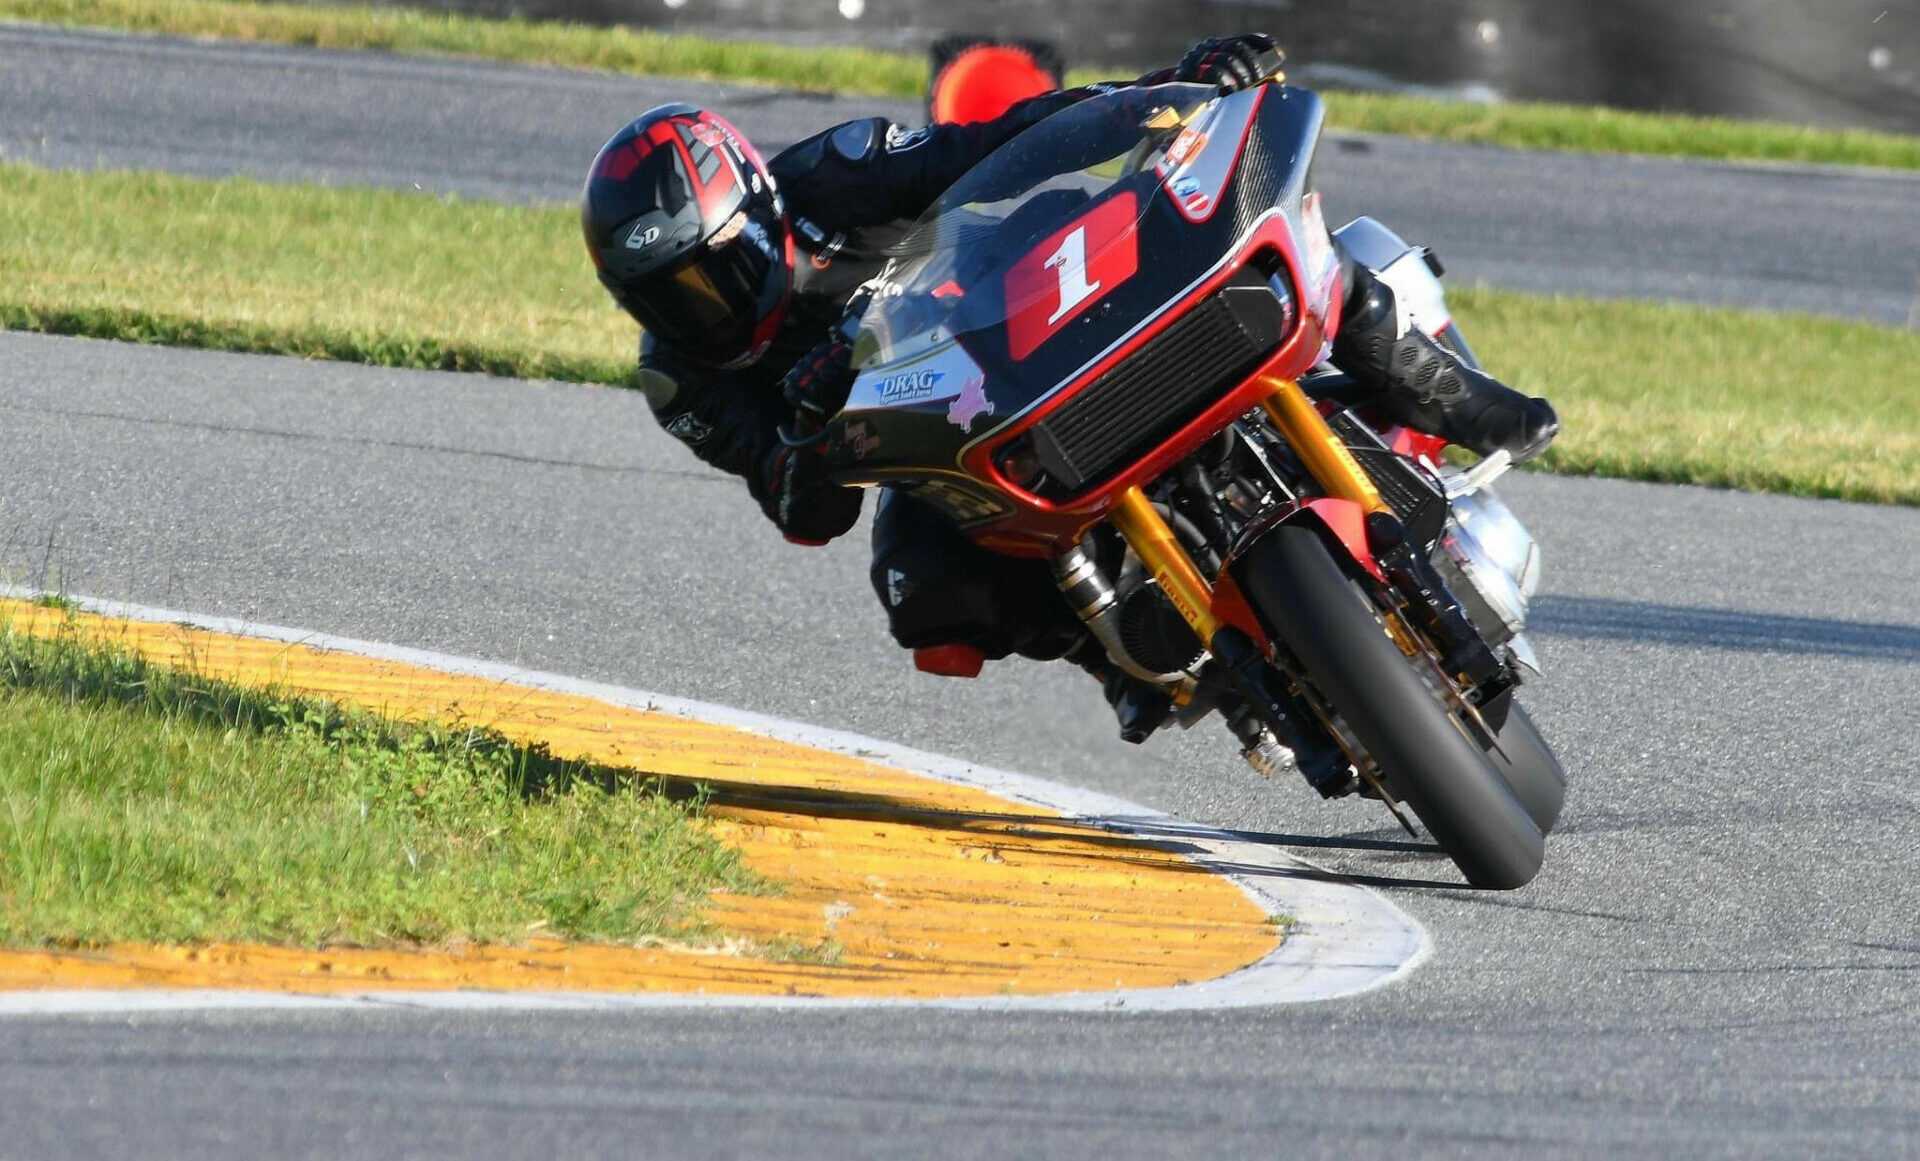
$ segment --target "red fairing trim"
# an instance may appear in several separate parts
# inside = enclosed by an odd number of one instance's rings
[[[823,547],[831,542],[824,540],[806,539],[790,534],[783,534],[783,539],[792,544],[804,547]]]
[[[1438,466],[1440,462],[1447,440],[1403,426],[1391,428],[1385,433],[1390,447],[1396,454],[1415,459],[1426,459]]]

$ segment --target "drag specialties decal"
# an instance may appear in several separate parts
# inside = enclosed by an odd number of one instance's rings
[[[892,408],[913,408],[943,403],[960,395],[966,383],[984,378],[984,373],[959,344],[943,340],[930,355],[905,363],[885,363],[860,371],[848,395],[846,409],[853,412]]]
[[[963,433],[971,434],[974,420],[984,415],[992,415],[995,409],[991,400],[986,397],[984,390],[984,376],[967,381],[958,397],[948,406],[947,417],[949,422],[961,427]]]
[[[892,405],[933,399],[936,391],[946,377],[946,372],[939,370],[913,370],[890,375],[879,380],[876,386],[880,400],[883,404]]]
[[[1130,189],[1097,204],[1064,227],[1049,236],[1010,269],[1005,276],[1005,298],[1009,311],[1007,330],[1010,356],[1016,360],[1024,359],[1078,315],[1136,273],[1138,266],[1138,242],[1135,229],[1139,216],[1139,201]]]

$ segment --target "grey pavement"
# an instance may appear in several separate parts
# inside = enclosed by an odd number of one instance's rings
[[[708,102],[769,150],[856,115],[917,119],[917,104],[496,64],[127,36],[0,24],[0,158],[56,166],[160,167],[188,173],[386,185],[517,201],[571,201],[598,146],[638,111],[672,99]],[[1317,173],[1335,219],[1370,213],[1439,252],[1458,280],[1532,291],[1712,302],[1840,315],[1906,325],[1920,317],[1920,174],[1552,154],[1348,135],[1323,148]]]
[[[1351,874],[1375,877],[1434,934],[1432,960],[1391,988],[1329,1004],[1213,1015],[992,1015],[914,1012],[639,1014],[551,1017],[390,1013],[33,1019],[0,1022],[0,1156],[526,1156],[1154,1156],[1201,1151],[1234,1156],[1900,1156],[1920,1148],[1920,915],[1919,775],[1920,511],[1525,474],[1502,489],[1543,542],[1549,571],[1536,622],[1548,673],[1524,697],[1573,772],[1568,812],[1535,885],[1504,896],[1421,884],[1454,879],[1438,855],[1369,847],[1398,833],[1381,813],[1249,774],[1215,723],[1129,749],[1115,740],[1096,690],[1051,666],[1000,662],[973,683],[922,676],[886,641],[859,537],[803,552],[775,537],[734,481],[697,466],[627,392],[17,335],[0,336],[0,569],[17,582],[51,576],[71,590],[480,656],[791,716],[1115,792],[1194,820],[1240,828]]]

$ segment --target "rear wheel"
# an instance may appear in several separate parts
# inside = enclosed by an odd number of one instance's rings
[[[1494,732],[1495,746],[1487,750],[1487,754],[1526,809],[1543,835],[1551,832],[1561,812],[1565,797],[1566,777],[1563,767],[1529,717],[1509,692],[1481,707],[1482,718]]]
[[[1310,527],[1288,524],[1262,539],[1243,557],[1238,569],[1241,587],[1279,640],[1298,658],[1308,678],[1377,764],[1391,791],[1411,808],[1472,885],[1497,889],[1520,888],[1536,875],[1544,855],[1544,835],[1491,759],[1390,638],[1368,598],[1335,562],[1320,536]]]

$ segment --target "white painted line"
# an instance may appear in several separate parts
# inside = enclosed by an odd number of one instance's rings
[[[1245,1007],[1333,999],[1381,987],[1416,968],[1432,951],[1425,928],[1372,888],[1340,881],[1310,861],[1224,830],[1192,824],[1117,797],[970,763],[867,737],[720,706],[405,647],[109,601],[69,597],[78,608],[105,616],[184,625],[225,634],[294,643],[686,717],[855,757],[1042,807],[1113,832],[1168,846],[1235,883],[1265,912],[1290,914],[1298,924],[1274,953],[1219,979],[1172,987],[1041,996],[993,996],[926,1000],[727,995],[445,991],[419,992],[376,991],[329,996],[215,990],[35,991],[0,992],[0,1015],[247,1009],[337,1009],[584,1010],[708,1007],[840,1008],[857,1007],[928,1007],[990,1010],[1099,1010],[1162,1011]],[[32,600],[37,591],[0,585],[0,596]]]

